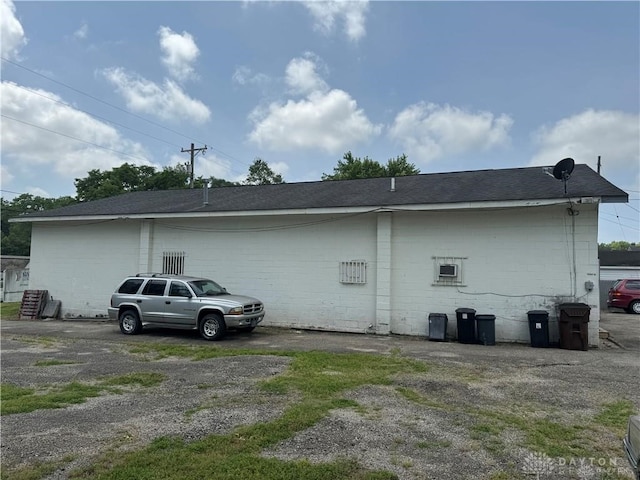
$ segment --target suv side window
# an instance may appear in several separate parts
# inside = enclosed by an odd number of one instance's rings
[[[630,280],[626,282],[626,287],[631,290],[640,290],[640,280]]]
[[[135,294],[143,283],[144,279],[129,279],[122,284],[118,290],[118,293],[127,294]]]
[[[158,296],[163,296],[167,282],[166,280],[149,280],[145,286],[142,292],[143,295]]]
[[[169,296],[184,297],[191,297],[192,295],[191,293],[184,283],[180,282],[172,281],[170,287]]]

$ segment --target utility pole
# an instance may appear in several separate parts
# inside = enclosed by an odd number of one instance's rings
[[[191,149],[186,149],[182,148],[181,153],[190,152],[190,165],[188,165],[189,169],[190,181],[190,188],[194,188],[194,164],[195,156],[201,152],[204,156],[204,152],[208,149],[206,145],[200,148],[195,148],[193,143],[191,143]]]

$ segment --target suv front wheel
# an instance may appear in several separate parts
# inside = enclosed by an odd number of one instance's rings
[[[223,318],[218,314],[207,314],[201,319],[199,326],[199,330],[202,337],[207,340],[217,340],[223,337],[226,332],[226,325]]]
[[[124,334],[132,335],[140,333],[142,329],[142,325],[140,321],[138,313],[134,310],[129,309],[121,312],[119,316],[119,324],[121,332]]]

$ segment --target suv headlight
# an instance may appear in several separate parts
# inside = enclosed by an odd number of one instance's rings
[[[243,307],[241,306],[239,307],[235,307],[231,309],[230,308],[229,315],[242,315],[243,313]]]

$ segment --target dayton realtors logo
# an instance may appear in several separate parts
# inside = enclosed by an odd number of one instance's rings
[[[580,480],[588,480],[599,478],[603,475],[610,475],[614,474],[621,475],[631,471],[622,458],[571,457],[569,458],[560,457],[554,458],[540,452],[535,452],[526,454],[523,459],[522,472],[528,475],[535,475],[537,480],[542,479],[553,474],[557,476],[573,475],[577,476]]]

